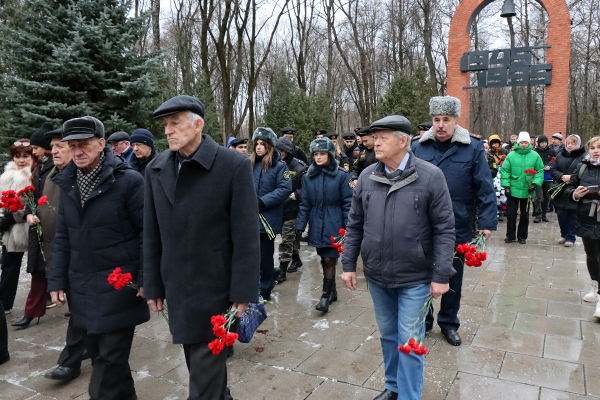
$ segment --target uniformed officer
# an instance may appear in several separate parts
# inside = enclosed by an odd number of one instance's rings
[[[374,149],[374,143],[373,134],[370,126],[365,126],[357,131],[357,135],[361,137],[363,148],[358,157],[353,164],[350,169],[350,173],[351,177],[354,181],[355,185],[361,172],[367,167],[372,164],[376,163],[377,161]]]
[[[342,166],[347,172],[352,164],[350,158],[346,154],[340,147],[338,140],[339,135],[335,132],[328,132],[325,137],[330,139],[334,144],[336,148],[335,158],[341,168]]]
[[[242,154],[247,155],[248,144],[248,138],[240,138],[230,137],[228,141],[228,148],[239,152]]]
[[[281,158],[286,164],[291,175],[292,187],[292,192],[289,197],[283,204],[283,224],[281,236],[282,238],[279,248],[279,266],[276,270],[276,285],[286,280],[287,272],[295,272],[302,266],[302,262],[299,256],[300,240],[300,235],[296,235],[295,226],[301,200],[301,195],[302,175],[307,171],[308,167],[304,162],[298,159],[293,156],[294,146],[290,138],[285,136],[277,139],[276,148],[281,154]]]
[[[297,130],[289,126],[287,126],[280,129],[282,137],[289,137],[293,144],[295,141],[295,135]],[[308,160],[305,153],[301,148],[294,144],[294,150],[293,157],[294,157],[302,161],[306,164],[308,164]]]
[[[430,129],[433,125],[431,121],[427,121],[417,125],[417,127],[419,130],[421,135],[423,134]]]
[[[450,191],[455,219],[456,245],[472,241],[472,230],[477,204],[479,233],[489,237],[497,226],[496,197],[493,185],[480,136],[472,134],[457,124],[457,119],[460,115],[461,104],[458,98],[447,96],[431,97],[430,104],[430,113],[433,118],[433,126],[427,132],[413,139],[412,149],[415,156],[436,165],[443,171]],[[457,316],[460,304],[463,270],[463,259],[454,259],[454,268],[457,272],[450,280],[450,290],[442,296],[441,308],[438,314],[438,324],[449,343],[457,346],[462,343],[458,331],[460,324]],[[433,309],[431,309],[426,321],[427,331],[433,328]]]
[[[347,132],[342,135],[342,137],[344,144],[343,150],[350,160],[352,165],[360,153],[359,147],[356,141],[356,137],[355,133],[351,132]]]
[[[315,132],[315,139],[319,139],[325,137],[326,133],[327,135],[327,130],[323,129],[320,129]]]

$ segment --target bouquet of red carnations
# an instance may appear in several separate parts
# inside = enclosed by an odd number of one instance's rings
[[[486,238],[485,233],[477,236],[471,243],[467,243],[458,245],[456,249],[454,254],[454,258],[460,259],[456,254],[464,254],[465,262],[464,260],[464,265],[474,267],[482,267],[482,262],[487,260],[487,253],[483,250],[485,250],[485,244]]]
[[[415,355],[422,356],[426,355],[429,351],[422,343],[425,333],[423,327],[425,323],[426,317],[433,301],[433,294],[429,293],[424,297],[425,301],[418,311],[416,320],[411,327],[410,339],[403,345],[399,346],[398,350],[405,354],[410,354],[412,351]]]
[[[339,230],[340,237],[335,237],[331,236],[330,240],[331,240],[332,246],[335,250],[336,248],[339,254],[343,252],[343,244],[345,240],[345,238],[346,230],[342,228],[342,229]]]

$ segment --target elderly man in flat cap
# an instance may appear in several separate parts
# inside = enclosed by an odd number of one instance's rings
[[[129,162],[134,154],[134,150],[130,144],[130,135],[123,131],[119,131],[112,134],[108,137],[107,142],[111,147],[115,155],[120,156],[126,161]]]
[[[454,247],[454,218],[449,191],[442,171],[433,165],[416,158],[410,151],[411,124],[405,117],[395,115],[386,117],[373,123],[374,147],[378,161],[363,171],[355,188],[345,237],[343,257],[343,280],[350,291],[356,288],[356,266],[359,252],[362,258],[364,273],[374,305],[375,315],[380,332],[386,379],[385,390],[374,400],[421,400],[423,384],[424,359],[422,355],[400,353],[398,347],[405,344],[413,337],[422,342],[425,328],[423,323],[417,324],[419,310],[430,292],[436,298],[449,291],[449,279],[455,272],[452,266]]]
[[[128,359],[136,326],[149,320],[148,306],[141,297],[142,293],[127,287],[117,290],[106,279],[117,268],[132,275],[134,283],[142,287],[141,250],[144,196],[144,178],[105,146],[104,125],[92,116],[67,120],[63,126],[63,141],[68,143],[73,159],[52,181],[61,189],[52,265],[48,278],[48,289],[55,304],[65,305],[65,291],[68,291],[73,328],[83,331],[85,345],[93,361],[93,369],[88,391],[91,400],[137,399]]]
[[[433,127],[423,134],[414,138],[412,145],[415,156],[439,167],[445,175],[450,192],[455,219],[456,245],[472,241],[474,219],[477,218],[479,232],[489,238],[497,226],[496,196],[482,141],[479,135],[472,134],[457,124],[457,119],[460,115],[461,104],[458,98],[447,96],[431,97],[430,104],[430,113],[433,118]],[[442,298],[437,320],[443,334],[449,344],[457,346],[462,343],[458,331],[460,324],[457,314],[459,310],[463,275],[463,259],[454,259],[454,268],[457,272],[450,281],[450,290]],[[433,328],[433,310],[431,309],[427,319],[427,331]]]
[[[146,170],[146,188],[144,226],[144,295],[154,312],[163,310],[163,301],[168,303],[169,323],[174,343],[182,344],[189,372],[189,400],[213,400],[232,399],[227,387],[226,350],[214,355],[207,345],[215,339],[210,318],[224,313],[231,307],[238,310],[237,317],[241,317],[250,302],[258,302],[260,261],[258,202],[254,187],[251,162],[248,157],[220,146],[202,132],[204,124],[204,106],[196,97],[181,95],[166,101],[153,113],[153,117],[162,121],[170,147],[149,164]]]

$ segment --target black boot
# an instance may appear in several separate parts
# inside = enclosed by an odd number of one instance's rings
[[[281,262],[279,268],[276,268],[275,273],[276,274],[275,283],[278,284],[283,282],[286,281],[287,266],[288,262]]]
[[[288,273],[292,273],[297,272],[297,271],[303,264],[298,254],[292,256],[292,260],[287,270]]]
[[[330,303],[336,302],[338,298],[337,295],[336,284],[335,279],[331,281],[333,281],[332,288],[330,296]]]
[[[17,322],[11,324],[11,326],[23,328],[23,329],[27,328],[30,324],[35,318],[23,317],[24,318]],[[37,325],[38,324],[39,326],[40,317],[38,317]]]
[[[546,214],[543,214],[542,217],[542,221],[545,222],[549,222],[548,218],[547,218]]]
[[[333,286],[335,284],[335,280],[324,278],[323,283],[323,294],[319,302],[316,307],[317,310],[324,312],[328,312],[329,306],[331,302],[331,298],[332,294]]]

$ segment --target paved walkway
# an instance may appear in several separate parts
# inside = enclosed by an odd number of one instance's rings
[[[512,400],[576,400],[600,398],[600,351],[595,351],[600,338],[600,326],[592,316],[594,306],[582,303],[581,298],[589,289],[589,280],[581,241],[573,249],[556,245],[559,235],[555,214],[549,223],[531,224],[528,245],[503,244],[505,221],[487,245],[488,261],[480,268],[470,268],[465,271],[463,303],[460,313],[463,345],[455,348],[446,343],[437,327],[425,339],[431,351],[426,360],[423,400],[507,399]],[[298,400],[373,399],[383,388],[383,367],[378,333],[371,299],[362,276],[356,293],[340,288],[338,300],[326,315],[314,309],[321,292],[321,278],[318,259],[312,248],[302,246],[302,256],[305,266],[274,290],[279,309],[269,306],[270,315],[250,344],[235,343],[235,356],[228,361],[229,382],[234,398],[241,400]],[[40,323],[25,330],[9,329],[9,345],[12,361],[0,367],[0,399],[20,400],[71,399],[88,399],[86,391],[91,371],[90,361],[84,361],[81,377],[64,385],[43,379],[43,374],[54,366],[64,342],[67,321],[63,316],[66,309],[56,307]],[[150,322],[138,327],[133,346],[131,362],[139,400],[165,400],[186,399],[187,372],[181,347],[170,344],[171,338],[164,320],[155,314]],[[8,321],[21,319],[30,276],[23,273],[15,308]],[[338,288],[344,285],[338,277]]]

